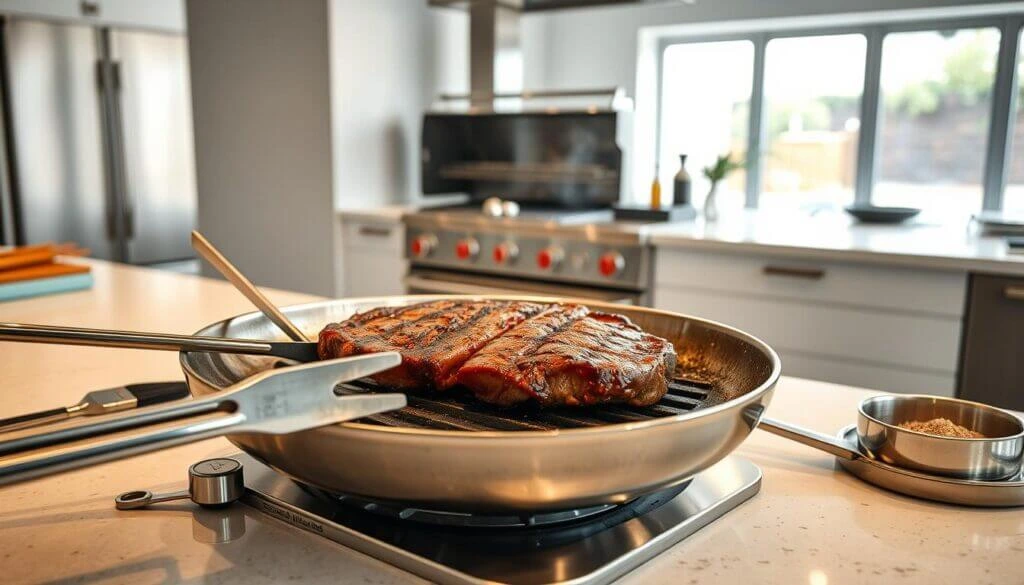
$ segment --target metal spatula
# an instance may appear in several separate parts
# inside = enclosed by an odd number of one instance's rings
[[[402,361],[399,353],[383,352],[265,371],[206,398],[143,408],[99,417],[93,420],[44,430],[26,430],[0,435],[0,486],[231,433],[287,434],[401,408],[407,403],[404,394],[374,394],[339,396],[333,392],[337,384],[367,376],[394,367]]]
[[[0,340],[9,341],[54,344],[96,346],[175,351],[199,351],[272,356],[304,362],[312,362],[318,359],[316,342],[301,342],[269,341],[122,331],[28,324],[0,323]]]

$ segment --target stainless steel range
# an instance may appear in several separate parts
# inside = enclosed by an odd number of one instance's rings
[[[405,284],[408,293],[494,294],[516,292],[649,305],[652,277],[653,249],[648,245],[644,224],[613,222],[611,210],[579,210],[527,209],[512,217],[493,217],[475,206],[421,211],[404,217],[410,269]]]
[[[555,583],[592,584],[609,583],[686,538],[756,494],[760,490],[761,471],[746,459],[730,456],[684,484],[616,506],[554,512],[533,516],[494,516],[434,511],[328,493],[291,481],[245,454],[236,457],[245,467],[247,489],[242,502],[288,524],[336,542],[434,582],[449,584],[534,584]]]

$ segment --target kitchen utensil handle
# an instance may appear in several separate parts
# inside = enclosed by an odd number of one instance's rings
[[[3,433],[27,426],[34,426],[52,423],[67,419],[69,416],[69,411],[65,406],[53,409],[25,414],[7,418],[0,419],[0,433]]]
[[[762,417],[759,423],[759,428],[771,433],[829,453],[836,456],[851,460],[859,458],[860,454],[838,439],[834,437],[795,425],[766,417]]]
[[[151,407],[145,411],[128,412],[126,416],[112,415],[109,420],[63,429],[34,434],[0,442],[0,478],[0,486],[11,484],[84,467],[222,435],[246,421],[245,415],[239,412],[231,412],[220,407],[218,401],[198,401],[193,404]]]
[[[27,324],[0,323],[0,340],[40,343],[148,349],[175,351],[197,351],[230,352],[252,354],[265,354],[272,352],[272,347],[269,343],[247,340],[154,333],[147,333]]]
[[[251,281],[247,278],[215,247],[201,233],[192,230],[191,239],[193,248],[246,297],[269,319],[294,341],[306,342],[310,341],[299,328],[292,323],[270,300],[265,297]]]
[[[175,402],[97,417],[91,421],[53,428],[27,430],[8,433],[0,443],[0,486],[139,454],[223,435],[231,430],[275,434],[285,434],[405,407],[406,400],[403,394],[371,394],[339,397],[332,390],[336,384],[382,371],[401,363],[401,355],[394,352],[380,352],[261,372],[217,394],[202,399]]]

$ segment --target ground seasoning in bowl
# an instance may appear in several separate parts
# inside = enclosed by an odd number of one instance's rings
[[[986,437],[982,434],[957,424],[945,418],[937,418],[927,421],[911,421],[900,423],[898,427],[904,429],[938,436],[958,438],[984,438]]]

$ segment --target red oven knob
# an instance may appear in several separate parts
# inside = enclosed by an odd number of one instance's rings
[[[538,267],[544,270],[554,269],[564,258],[564,252],[561,248],[555,247],[549,247],[541,250],[537,255],[536,260]]]
[[[474,238],[466,238],[458,241],[455,249],[456,255],[459,259],[466,260],[476,257],[479,251],[479,244]]]
[[[625,261],[622,255],[614,251],[604,253],[599,259],[598,267],[601,274],[607,277],[613,277],[622,271],[625,265]]]
[[[429,256],[436,247],[437,243],[436,237],[432,235],[422,235],[413,239],[410,245],[410,250],[413,256],[420,258]]]
[[[496,264],[514,263],[518,255],[519,251],[517,245],[512,242],[504,242],[497,245],[493,248],[492,256],[493,260]]]

